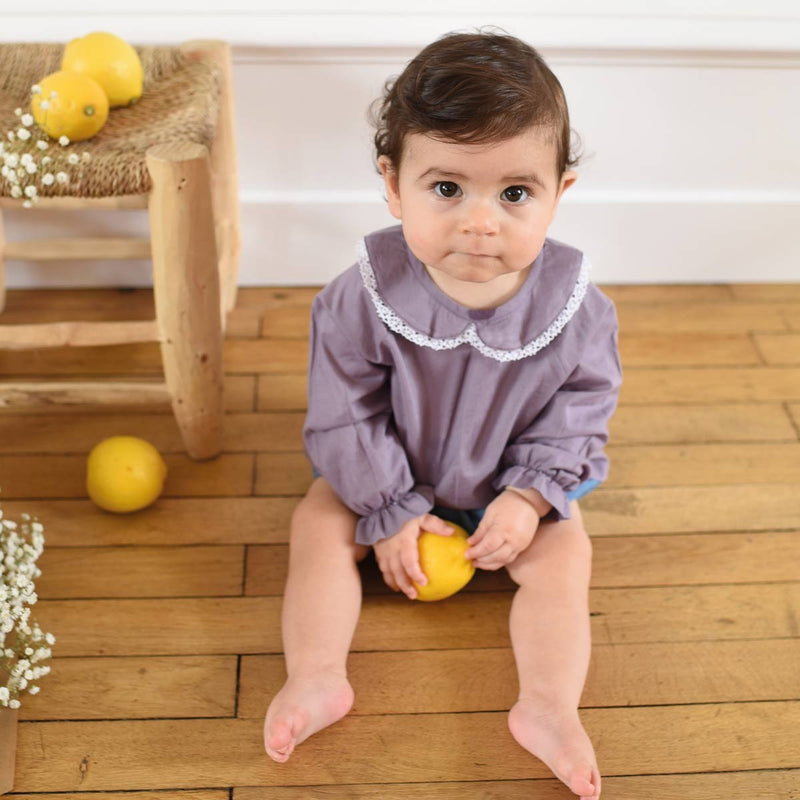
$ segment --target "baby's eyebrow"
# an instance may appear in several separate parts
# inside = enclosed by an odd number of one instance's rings
[[[511,176],[507,176],[502,179],[502,182],[512,184],[523,184],[527,183],[536,185],[545,190],[546,187],[543,181],[534,173],[528,173],[530,174]]]
[[[421,174],[417,180],[422,181],[434,176],[439,178],[443,178],[457,180],[465,180],[465,175],[436,167],[431,167]]]

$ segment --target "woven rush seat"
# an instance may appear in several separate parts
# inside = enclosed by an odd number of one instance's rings
[[[226,316],[235,304],[239,253],[239,210],[230,47],[222,41],[194,41],[175,47],[136,47],[144,69],[143,97],[127,107],[111,109],[106,124],[93,138],[64,146],[52,140],[40,155],[49,157],[50,184],[35,180],[38,196],[31,202],[0,173],[0,323],[5,302],[4,261],[152,260],[155,320],[67,320],[37,324],[0,324],[0,351],[153,342],[159,342],[165,382],[0,382],[0,406],[100,403],[130,404],[169,401],[188,454],[195,459],[214,458],[222,449],[223,393],[222,351]],[[15,110],[29,112],[32,87],[60,68],[64,44],[0,44],[0,132],[5,156],[19,154],[15,178],[19,181],[23,154],[32,152],[43,137],[34,126],[27,141],[5,135],[23,124]],[[147,208],[151,238],[116,237],[44,238],[26,242],[8,236],[10,225],[4,227],[2,210],[30,206],[24,213],[109,210],[121,212]],[[66,184],[56,173],[68,175]]]
[[[185,140],[210,147],[214,139],[219,110],[220,74],[218,66],[210,61],[190,58],[180,47],[138,47],[144,73],[144,91],[140,100],[127,107],[112,110],[105,125],[95,137],[64,148],[52,141],[50,154],[63,160],[69,152],[89,152],[91,164],[78,169],[70,168],[70,183],[39,188],[40,196],[104,197],[148,193],[151,188],[151,179],[145,163],[146,150],[155,145]],[[32,86],[60,68],[64,44],[0,44],[0,134],[21,127],[15,109],[29,110]],[[0,195],[9,196],[13,185],[0,175]],[[6,151],[13,152],[20,148],[5,142]]]

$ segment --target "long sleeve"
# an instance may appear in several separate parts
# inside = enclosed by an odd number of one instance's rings
[[[513,439],[505,448],[499,473],[492,485],[498,492],[507,486],[537,489],[553,507],[558,518],[569,518],[569,501],[567,494],[587,479],[604,480],[608,471],[608,460],[603,450],[608,438],[608,422],[615,408],[621,380],[621,371],[617,348],[617,323],[613,306],[609,303],[588,340],[577,365],[561,387],[528,427]]]
[[[369,545],[396,533],[406,521],[429,511],[433,506],[433,487],[416,485],[403,447],[396,430],[391,409],[388,367],[368,359],[342,329],[324,304],[317,297],[312,314],[308,412],[304,429],[305,449],[315,467],[329,482],[342,501],[360,517],[356,533],[357,543]]]

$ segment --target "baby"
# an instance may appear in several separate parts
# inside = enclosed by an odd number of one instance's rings
[[[592,553],[577,501],[606,477],[608,463],[603,451],[621,380],[614,306],[588,280],[588,263],[579,251],[545,237],[563,194],[575,181],[567,106],[560,84],[536,52],[515,37],[493,33],[451,34],[426,47],[386,89],[377,117],[377,159],[390,211],[402,224],[368,235],[361,245],[359,261],[320,292],[313,305],[308,410],[303,438],[317,476],[293,516],[282,625],[288,679],[270,705],[265,721],[265,748],[275,761],[286,761],[298,743],[344,716],[354,703],[345,665],[360,611],[361,587],[357,564],[372,548],[387,585],[413,599],[426,578],[420,568],[417,541],[423,529],[447,536],[454,521],[471,530],[467,556],[482,570],[506,568],[517,587],[510,614],[510,632],[520,691],[507,719],[513,737],[581,798],[599,798],[601,781],[592,745],[579,718],[578,707],[591,653],[588,596]]]

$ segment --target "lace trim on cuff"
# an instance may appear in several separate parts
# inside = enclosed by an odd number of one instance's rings
[[[370,261],[365,242],[361,240],[358,245],[358,262],[363,283],[369,294],[378,316],[388,328],[416,345],[438,351],[454,349],[464,344],[468,344],[485,356],[500,362],[508,362],[517,361],[535,355],[556,339],[579,308],[583,301],[589,284],[589,262],[584,256],[578,278],[571,295],[563,309],[547,329],[524,347],[510,350],[504,350],[491,347],[484,342],[477,333],[476,324],[470,323],[459,335],[448,338],[435,338],[417,331],[400,318],[396,312],[384,302],[378,291],[376,277]]]

